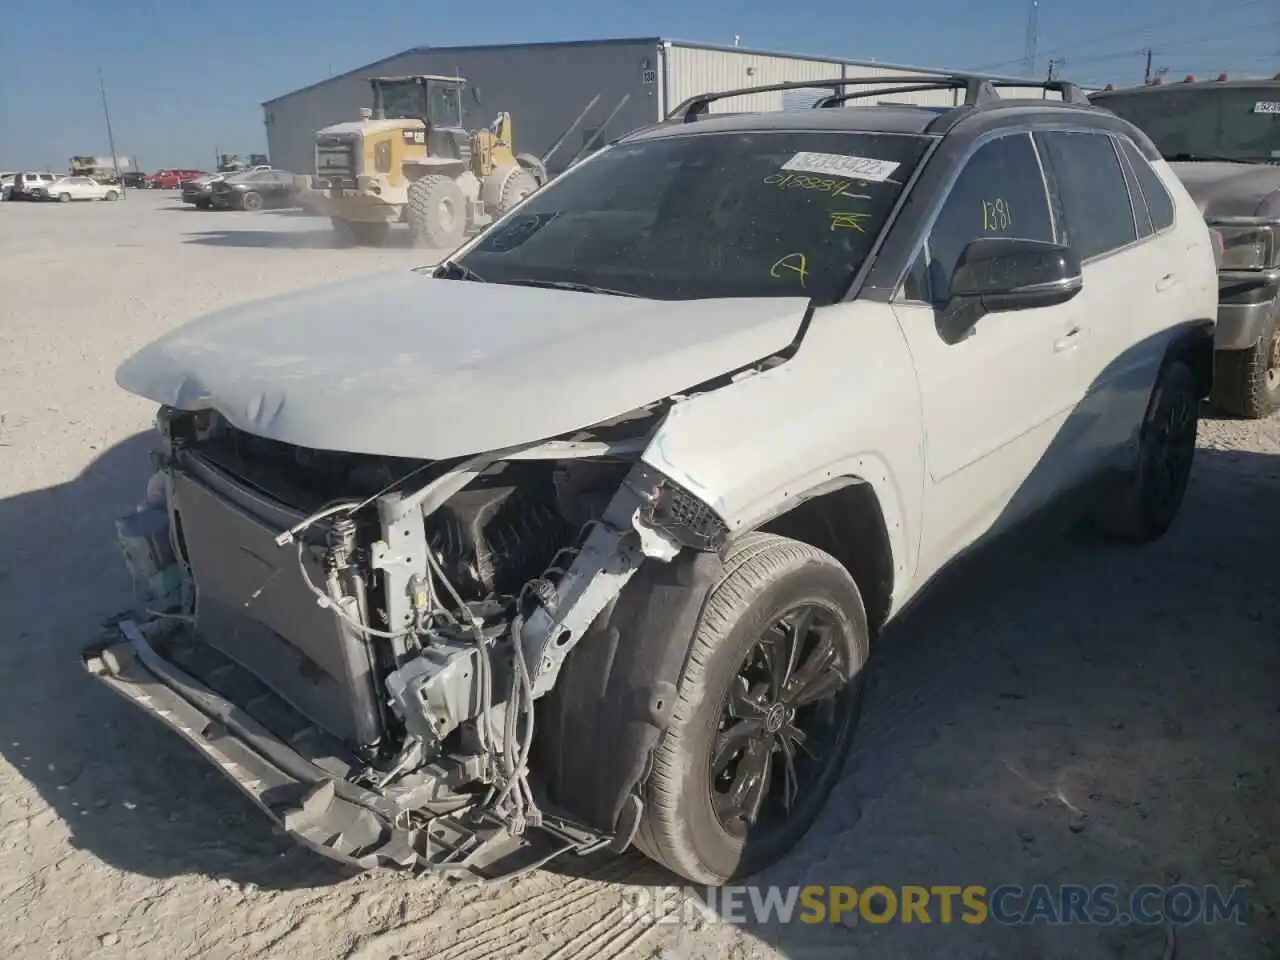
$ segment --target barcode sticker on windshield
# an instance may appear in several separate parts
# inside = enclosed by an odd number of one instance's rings
[[[1260,101],[1255,103],[1253,110],[1254,113],[1263,114],[1280,114],[1280,102],[1268,101]]]
[[[872,182],[884,182],[901,165],[897,162],[856,156],[813,152],[798,152],[781,167],[782,170],[831,175]]]

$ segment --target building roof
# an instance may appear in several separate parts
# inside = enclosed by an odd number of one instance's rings
[[[463,53],[479,51],[537,48],[558,48],[584,46],[649,44],[760,56],[780,57],[788,59],[929,73],[948,72],[965,73],[969,71],[952,71],[937,67],[923,67],[865,59],[855,59],[792,53],[783,51],[725,45],[657,37],[631,37],[598,39],[448,46],[415,46],[364,65],[307,85],[263,102],[264,107],[341,78],[362,74],[385,63],[415,54],[440,53]],[[996,80],[1037,82],[1028,78],[983,73],[979,75]]]

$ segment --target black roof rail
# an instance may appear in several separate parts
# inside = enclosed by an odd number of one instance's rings
[[[1056,80],[1039,81],[1001,80],[991,80],[991,85],[996,88],[1007,87],[1018,87],[1037,88],[1047,92],[1056,92],[1060,94],[1063,102],[1081,105],[1091,105],[1088,95],[1078,86],[1072,82]]]
[[[818,89],[829,88],[835,90],[841,89],[858,80],[836,79],[813,80],[785,82],[723,91],[702,93],[689,98],[678,105],[664,118],[668,121],[692,122],[707,114],[710,105],[720,100],[739,96],[797,89]]]
[[[887,76],[862,77],[847,81],[847,85],[882,87],[874,90],[841,91],[822,98],[812,105],[816,109],[838,107],[850,100],[900,93],[923,92],[934,90],[965,90],[964,105],[980,105],[1000,100],[991,81],[983,77],[959,74],[932,75],[931,74]],[[882,89],[888,84],[895,85],[886,89]]]
[[[711,105],[719,100],[754,94],[800,89],[829,89],[833,91],[813,104],[814,109],[837,107],[850,100],[904,93],[924,92],[934,90],[964,90],[964,106],[980,106],[1000,101],[998,88],[1025,87],[1060,93],[1064,102],[1086,105],[1090,103],[1086,94],[1076,85],[1067,81],[997,80],[970,74],[906,74],[893,76],[822,79],[786,82],[698,94],[683,101],[666,116],[667,121],[693,122],[706,115]],[[847,91],[849,87],[863,87],[874,86],[880,89]]]
[[[1059,92],[1063,102],[1086,105],[1090,103],[1086,94],[1076,85],[1066,81],[1052,80],[1048,81],[997,79],[965,74],[949,74],[938,76],[907,76],[888,78],[859,78],[851,83],[866,85],[880,83],[905,81],[910,85],[870,91],[841,92],[823,97],[814,104],[815,108],[837,107],[850,100],[899,93],[920,92],[939,89],[963,89],[965,93],[964,106],[980,106],[1000,101],[998,89],[1011,87],[1040,89],[1046,92]]]

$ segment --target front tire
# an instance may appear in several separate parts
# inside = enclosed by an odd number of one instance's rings
[[[262,195],[256,192],[251,191],[244,194],[240,201],[240,205],[243,210],[256,212],[262,210],[264,203]]]
[[[118,199],[118,195],[116,191],[110,189],[105,195],[104,199],[107,201],[114,201]]]
[[[810,828],[834,788],[858,722],[869,636],[863,599],[850,575],[833,557],[806,544],[769,534],[751,533],[735,543],[725,561],[726,576],[708,595],[679,686],[671,722],[655,750],[651,775],[645,785],[644,815],[634,843],[646,855],[694,883],[716,885],[760,871],[788,852]]]
[[[71,201],[71,196],[67,193],[60,193],[58,196],[58,202],[67,203]]]
[[[1200,397],[1195,378],[1187,365],[1174,360],[1164,368],[1153,391],[1139,435],[1138,468],[1129,483],[1103,504],[1095,517],[1095,523],[1102,532],[1118,539],[1134,543],[1144,543],[1156,540],[1168,530],[1180,509],[1191,474],[1197,439]]]
[[[466,201],[461,188],[452,178],[440,175],[429,175],[411,183],[407,192],[407,218],[415,246],[453,249],[461,243],[466,231]]]
[[[1212,398],[1213,405],[1229,414],[1249,419],[1265,419],[1280,409],[1280,326],[1274,318],[1266,334],[1253,346],[1247,349],[1215,352],[1214,388]]]

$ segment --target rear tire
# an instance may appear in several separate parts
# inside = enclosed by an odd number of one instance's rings
[[[757,872],[789,852],[817,819],[838,779],[858,721],[869,636],[863,600],[851,576],[833,557],[804,543],[768,534],[750,533],[734,544],[725,560],[726,577],[708,594],[685,666],[671,720],[654,753],[652,771],[644,787],[644,812],[635,844],[644,854],[696,884],[718,884]],[[822,694],[825,699],[795,707],[796,690]],[[791,682],[778,683],[771,668],[785,669],[792,655]],[[821,631],[798,626],[806,611]],[[808,748],[800,748],[792,733],[803,733]]]
[[[199,199],[193,202],[197,209],[206,210],[211,209],[213,205],[211,200],[207,199]]]
[[[106,193],[104,199],[107,201],[114,201],[118,199],[118,195],[116,191],[112,190]]]
[[[256,212],[262,210],[264,203],[262,195],[254,191],[251,191],[244,194],[240,201],[240,206],[243,210]]]
[[[71,195],[65,192],[58,195],[58,202],[66,203],[71,201]]]
[[[428,175],[410,184],[407,193],[407,218],[415,246],[453,249],[461,243],[466,231],[466,201],[460,186],[452,178],[440,175]]]
[[[1271,326],[1258,343],[1248,349],[1215,352],[1214,388],[1212,398],[1213,405],[1229,414],[1249,419],[1264,419],[1275,413],[1280,406],[1280,325],[1273,319]]]
[[[1094,517],[1096,528],[1113,538],[1134,543],[1146,543],[1156,540],[1168,530],[1180,509],[1190,477],[1196,449],[1200,396],[1194,375],[1184,363],[1175,360],[1164,368],[1153,391],[1139,436],[1138,466],[1130,482],[1101,505]]]

